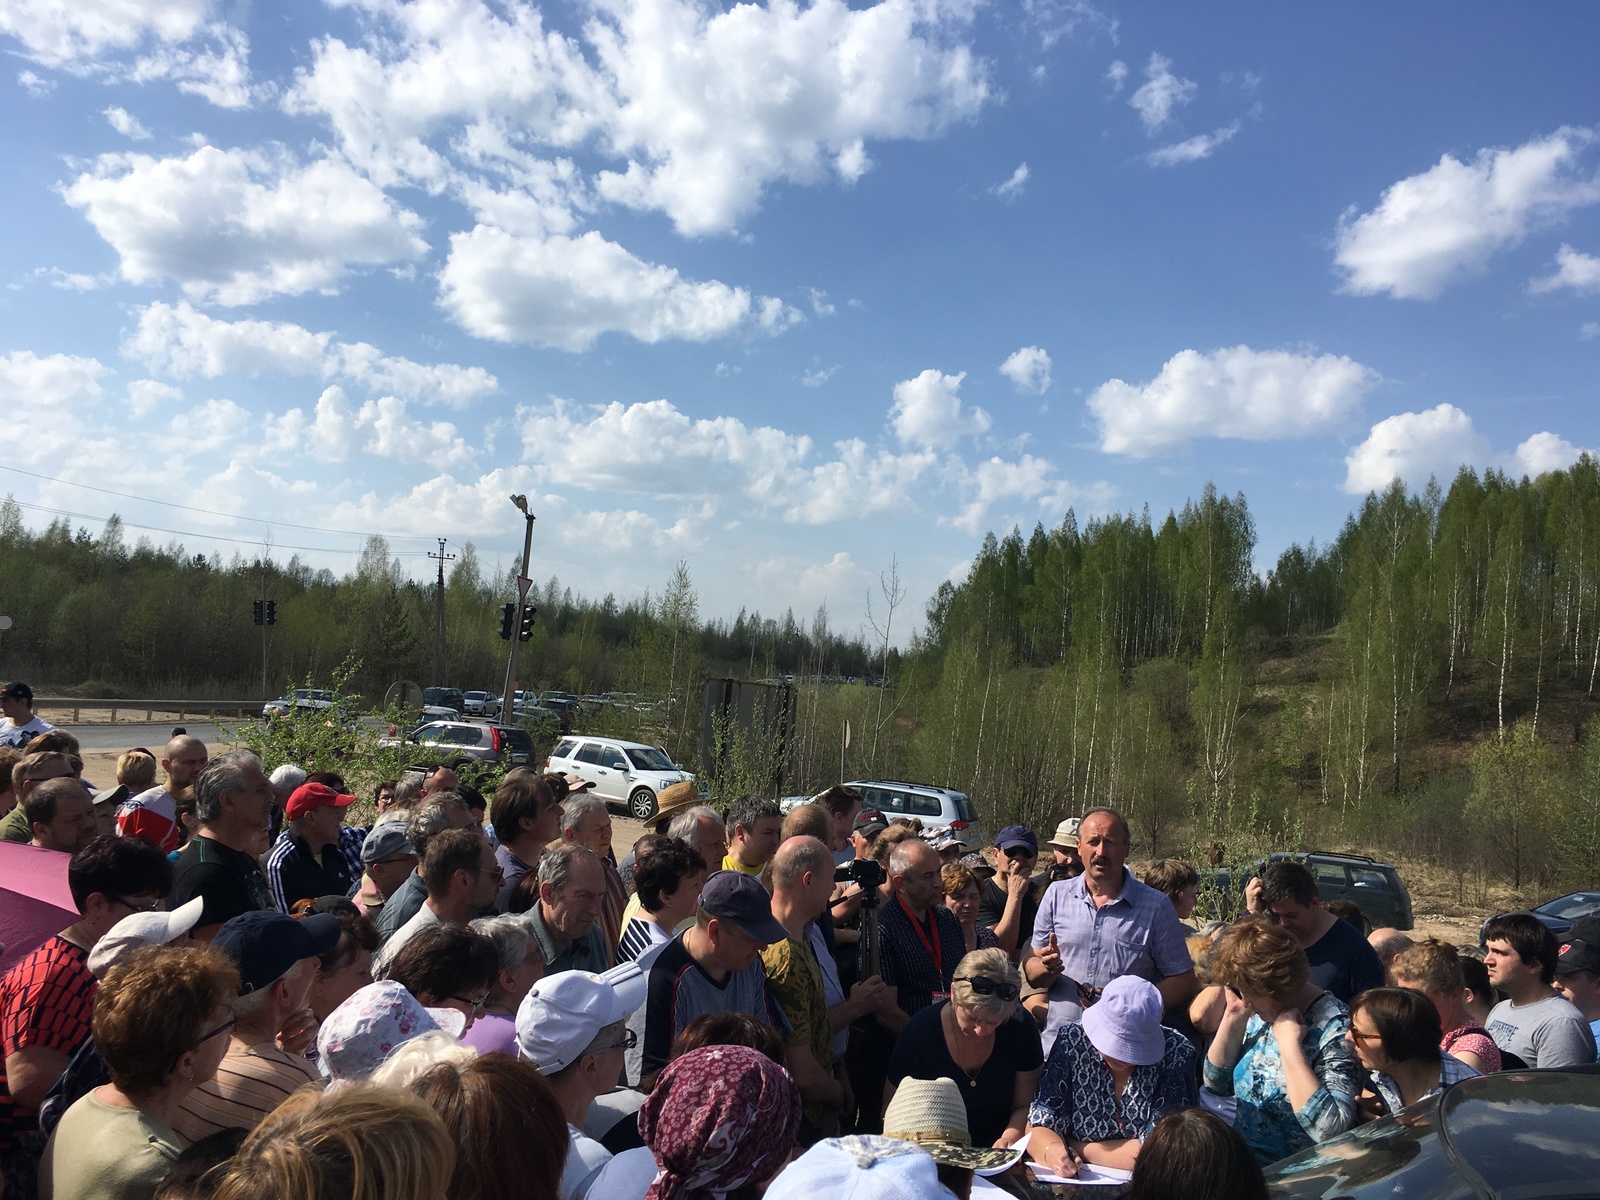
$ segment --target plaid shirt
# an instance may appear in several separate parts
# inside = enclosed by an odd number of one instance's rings
[[[956,967],[965,953],[965,944],[959,923],[949,910],[941,906],[932,906],[925,921],[917,923],[897,896],[880,907],[878,916],[881,976],[886,984],[897,988],[899,1007],[908,1015],[913,1015],[935,1001],[935,995],[949,994]],[[866,978],[864,961],[861,977]]]

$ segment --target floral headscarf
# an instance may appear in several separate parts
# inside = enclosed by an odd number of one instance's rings
[[[801,1097],[788,1071],[757,1051],[741,1046],[711,1045],[692,1051],[669,1063],[639,1113],[639,1133],[656,1158],[659,1171],[644,1200],[708,1200],[712,1193],[721,1193],[770,1178],[781,1168],[793,1148],[801,1119]]]

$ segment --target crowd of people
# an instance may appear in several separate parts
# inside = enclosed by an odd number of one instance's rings
[[[371,826],[353,828],[347,781],[176,734],[161,751],[124,754],[115,786],[91,791],[71,735],[39,726],[26,685],[9,685],[0,747],[0,836],[60,856],[79,919],[21,958],[0,981],[0,1164],[10,1200],[143,1200],[147,1197],[700,1200],[747,1197],[969,1195],[976,1182],[1027,1195],[1022,1158],[1057,1179],[1122,1171],[1134,1197],[1265,1196],[1262,1168],[1481,1072],[1593,1062],[1600,1019],[1600,942],[1579,937],[1562,945],[1531,915],[1499,916],[1485,927],[1483,962],[1436,941],[1361,929],[1320,902],[1313,877],[1296,861],[1273,861],[1250,883],[1235,921],[1193,927],[1198,872],[1169,859],[1134,877],[1128,822],[1106,807],[1063,821],[1043,847],[1028,827],[1006,826],[986,848],[862,806],[860,794],[838,786],[784,814],[772,800],[746,796],[721,813],[685,783],[665,790],[647,831],[617,860],[608,809],[578,778],[513,768],[485,798],[444,766],[424,765],[376,788]]]

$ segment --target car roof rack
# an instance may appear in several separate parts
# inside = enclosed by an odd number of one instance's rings
[[[1346,852],[1311,850],[1303,853],[1322,855],[1326,857],[1359,861],[1377,864],[1378,860],[1370,856],[1351,852]]]
[[[859,781],[868,785],[893,785],[923,788],[932,791],[944,792],[956,790],[939,785],[934,785],[915,781],[895,779],[874,779]]]

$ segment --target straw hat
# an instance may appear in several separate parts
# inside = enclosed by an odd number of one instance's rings
[[[903,1079],[883,1115],[884,1136],[920,1145],[938,1163],[992,1173],[1003,1171],[1020,1160],[1021,1150],[982,1148],[972,1147],[965,1107],[959,1087],[952,1079],[921,1080],[908,1077]]]
[[[692,780],[682,780],[661,790],[658,795],[656,812],[648,822],[655,832],[664,833],[666,824],[672,818],[703,802],[698,789]]]

